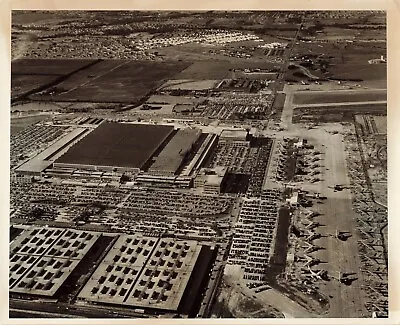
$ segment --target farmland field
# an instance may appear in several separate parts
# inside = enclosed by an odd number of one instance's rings
[[[66,93],[83,85],[92,81],[93,79],[98,77],[109,72],[113,69],[121,65],[130,62],[126,60],[105,60],[103,61],[99,61],[94,64],[71,75],[66,79],[56,85],[56,88],[61,90]],[[53,100],[54,97],[46,93],[41,93],[39,94],[35,94],[29,97],[36,100]]]
[[[11,98],[17,97],[35,89],[45,86],[55,81],[60,76],[52,75],[13,75],[11,79]]]
[[[20,59],[12,61],[12,71],[13,79],[15,74],[34,75],[53,75],[57,76],[64,75],[68,74],[89,64],[93,63],[96,60],[80,59],[45,59],[47,60],[39,59]]]
[[[187,67],[188,64],[183,62],[169,62],[131,61],[127,63],[113,68],[110,71],[100,75],[96,74],[96,66],[93,66],[93,79],[73,89],[54,96],[54,100],[61,101],[75,101],[98,102],[110,102],[131,103],[139,100],[167,79],[176,73]],[[60,83],[60,88],[64,85]]]
[[[365,91],[349,90],[342,90],[344,91],[326,92],[322,91],[304,92],[297,92],[293,99],[293,103],[298,105],[307,104],[332,103],[355,102],[380,101],[385,101],[387,96],[386,91],[378,90],[377,91],[371,90]]]

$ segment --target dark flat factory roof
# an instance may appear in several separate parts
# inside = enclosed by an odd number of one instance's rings
[[[98,127],[84,138],[72,147],[55,162],[60,163],[101,166],[111,166],[122,167],[141,168],[157,149],[172,132],[174,127],[159,125],[131,124],[112,122],[104,122]]]

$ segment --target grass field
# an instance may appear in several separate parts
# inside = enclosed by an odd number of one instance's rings
[[[269,69],[278,68],[280,64],[276,64],[267,62],[239,62],[235,63],[227,61],[200,61],[194,63],[184,70],[173,77],[173,79],[187,79],[206,80],[231,78],[231,69],[244,69],[249,68]]]
[[[56,80],[60,76],[52,75],[12,75],[11,82],[11,98],[17,97],[26,93],[33,90],[51,83]]]
[[[54,101],[74,101],[97,102],[110,102],[131,103],[136,102],[167,79],[188,66],[188,64],[183,62],[171,62],[131,61],[123,64],[120,61],[116,66],[114,62],[109,62],[102,64],[100,73],[96,69],[97,64],[93,66],[90,70],[94,74],[89,75],[84,71],[77,77],[72,76],[67,83],[62,83],[58,86],[66,91],[62,93],[52,96]],[[68,91],[66,88],[73,84],[81,85]],[[107,70],[103,65],[105,64],[113,66]],[[74,80],[77,78],[81,80]]]
[[[366,91],[349,90],[351,91],[346,90],[344,91],[326,92],[322,91],[304,92],[297,92],[294,96],[293,103],[299,105],[308,104],[331,103],[354,102],[379,101],[385,101],[387,96],[386,91],[377,90],[379,91],[370,90]]]
[[[64,75],[68,74],[89,64],[96,60],[80,59],[45,59],[47,60],[39,59],[19,59],[12,61],[11,67],[12,75],[20,74],[29,75],[53,75],[57,76]]]
[[[40,102],[31,102],[27,103],[19,104],[12,106],[11,107],[11,112],[33,112],[42,111],[40,112],[47,111],[47,112],[54,111],[58,111],[62,109],[62,107],[54,103]]]
[[[63,89],[67,91],[71,90],[89,82],[98,77],[109,72],[119,66],[125,64],[129,62],[128,60],[104,60],[96,63],[92,65],[73,74],[63,81],[57,85],[57,88]],[[46,98],[46,96],[39,95],[42,98]]]
[[[386,64],[368,64],[368,62],[364,62],[362,63],[351,63],[337,64],[328,68],[328,69],[331,74],[331,78],[342,80],[358,80],[362,81],[369,80],[386,80],[387,74],[387,68]]]
[[[386,80],[386,64],[369,64],[368,60],[378,58],[382,55],[386,58],[386,43],[382,41],[377,43],[359,42],[350,43],[346,42],[320,42],[316,41],[311,43],[303,42],[297,42],[292,52],[292,56],[299,58],[304,55],[310,56],[315,64],[309,69],[312,73],[333,79],[340,80],[352,80],[360,82],[365,81]],[[328,62],[327,73],[325,76],[320,70],[320,66],[318,57],[322,58],[322,60]],[[385,39],[385,33],[381,31],[383,37],[370,37],[373,39]],[[347,32],[353,33],[351,30]],[[361,30],[357,30],[359,33]],[[338,37],[341,35],[335,35]]]

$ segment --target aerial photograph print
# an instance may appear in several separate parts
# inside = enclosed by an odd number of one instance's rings
[[[75,319],[176,319],[389,318],[388,276],[387,79],[387,11],[378,10],[13,10],[11,14],[11,54],[9,195],[8,264],[8,319],[70,318]]]

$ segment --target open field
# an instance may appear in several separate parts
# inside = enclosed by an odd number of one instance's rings
[[[11,111],[12,113],[21,112],[25,112],[23,113],[30,112],[42,112],[47,111],[45,112],[52,111],[58,111],[62,109],[62,107],[54,103],[42,102],[30,102],[28,103],[18,104],[11,107]]]
[[[172,79],[193,79],[200,80],[221,79],[230,78],[232,69],[244,69],[249,68],[269,69],[273,70],[277,69],[279,65],[273,63],[265,62],[249,62],[243,61],[235,63],[227,61],[199,61],[194,63],[187,68],[181,72],[175,75]]]
[[[316,91],[308,92],[304,91],[295,93],[293,100],[293,103],[297,105],[308,104],[313,104],[353,102],[382,101],[386,100],[387,95],[386,91],[378,90],[368,90],[364,91],[352,90],[347,90],[343,91],[325,92]]]
[[[387,70],[386,64],[372,64],[364,63],[356,64],[351,63],[347,64],[338,64],[328,69],[332,75],[331,79],[346,80],[357,80],[361,81],[376,80],[386,80]]]
[[[56,75],[24,75],[20,74],[18,75],[13,75],[11,79],[11,97],[14,98],[24,94],[31,91],[37,90],[50,84],[57,80],[60,77]]]
[[[363,28],[359,25],[348,25],[348,28],[346,28],[335,26],[323,26],[318,32],[310,33],[305,30],[299,36],[309,37],[309,36],[313,37],[313,40],[320,41],[337,41],[342,42],[346,40],[354,41],[365,40],[386,40],[385,30],[376,28]]]
[[[155,106],[158,108],[148,109],[144,109],[144,108],[143,104],[129,111],[130,112],[136,115],[139,114],[145,116],[154,116],[154,117],[158,116],[169,115],[173,113],[174,105],[168,104],[158,104],[156,105],[152,105],[150,106]]]
[[[86,84],[90,82],[94,79],[107,73],[119,66],[125,64],[130,61],[124,60],[102,60],[95,63],[71,75],[66,79],[57,84],[55,88],[58,89],[58,92],[67,92],[78,88],[82,85]],[[45,100],[54,98],[46,92],[29,96],[33,99],[41,99]]]
[[[109,102],[132,103],[139,100],[153,89],[157,87],[165,80],[186,67],[188,63],[174,62],[166,62],[160,63],[156,62],[136,61],[131,61],[125,64],[120,65],[101,75],[94,76],[92,80],[76,88],[54,96],[54,100],[63,101]]]
[[[253,72],[247,73],[243,71],[235,71],[235,76],[241,78],[246,78],[250,80],[255,80],[259,79],[264,80],[276,80],[278,75],[277,73],[271,72]]]
[[[58,76],[62,75],[66,75],[91,63],[95,62],[95,60],[68,59],[49,59],[45,60],[41,59],[20,59],[12,61],[11,67],[12,75],[22,74],[27,75],[54,75]]]
[[[386,58],[386,42],[356,42],[352,43],[344,42],[323,42],[314,41],[310,42],[297,42],[292,51],[292,59],[298,63],[302,62],[302,57],[305,56],[313,60],[307,64],[307,69],[312,73],[325,78],[336,80],[352,80],[362,82],[381,80],[386,80],[386,72],[387,68],[386,64],[369,64],[368,61],[372,59],[378,59],[382,55]]]
[[[320,55],[329,59],[332,64],[337,63],[349,63],[357,61],[360,63],[368,63],[367,61],[372,58],[378,58],[386,53],[386,42],[358,42],[356,40],[353,42],[339,42],[303,41],[297,42],[293,49],[292,56],[311,55],[309,54],[317,56]],[[384,30],[382,35],[385,36],[385,32]]]

